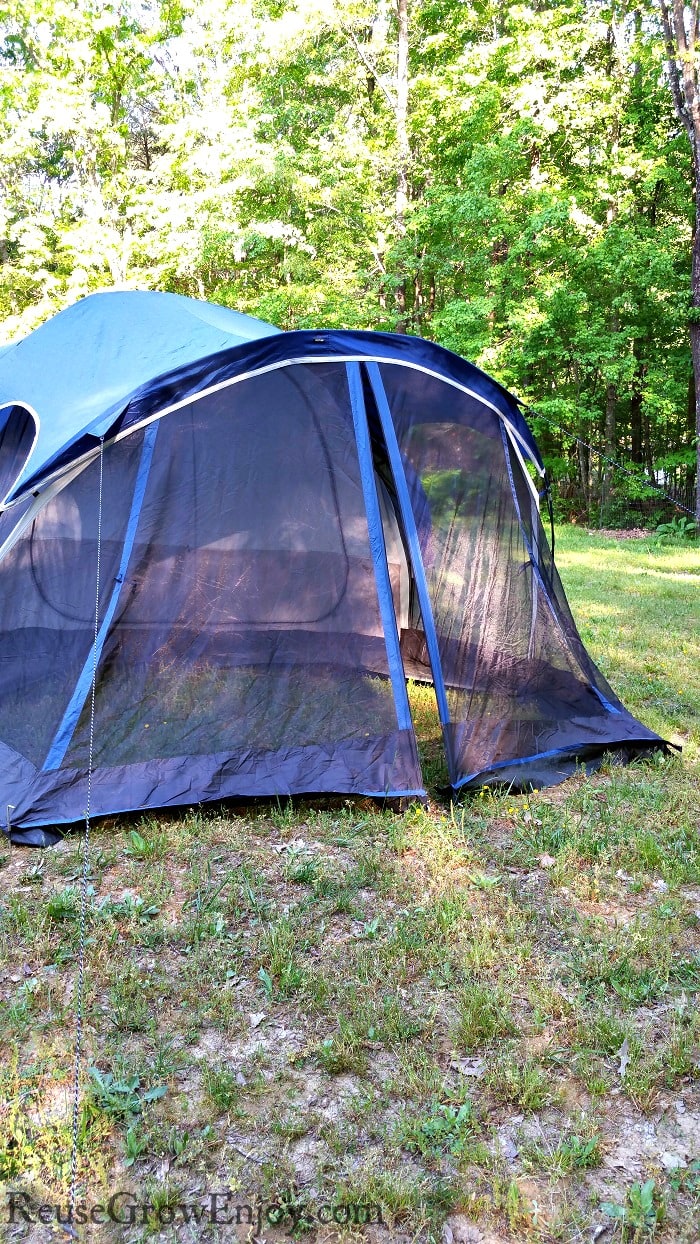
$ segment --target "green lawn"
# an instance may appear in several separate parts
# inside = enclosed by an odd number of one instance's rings
[[[689,759],[696,759],[700,728],[700,543],[661,543],[656,539],[602,539],[568,526],[558,534],[556,560],[584,641],[602,670],[628,707],[652,728],[688,748]]]
[[[264,1239],[437,1241],[477,1224],[483,1241],[584,1241],[602,1239],[697,1241],[700,1216],[700,850],[700,547],[604,538],[571,528],[560,531],[556,556],[584,640],[629,709],[684,749],[683,755],[604,771],[528,797],[485,792],[458,806],[414,807],[402,816],[361,801],[300,810],[288,807],[107,824],[93,832],[86,1014],[87,1064],[81,1115],[80,1176],[91,1206],[129,1189],[141,1208],[92,1230],[100,1241],[249,1239],[249,1228],[183,1221],[213,1192],[231,1191],[230,1205],[261,1206]],[[75,837],[44,853],[5,847],[0,874],[1,1181],[28,1194],[24,1216],[37,1218],[40,1203],[66,1203],[80,848]],[[41,1241],[54,1237],[50,1226],[32,1225],[0,1197],[0,1237]],[[433,766],[435,718],[423,688],[411,691]],[[365,1213],[375,1225],[353,1225]]]

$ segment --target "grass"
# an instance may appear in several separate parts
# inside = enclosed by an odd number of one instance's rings
[[[646,540],[619,540],[594,537],[584,531],[568,527],[557,542],[556,559],[583,639],[620,697],[648,725],[677,742],[687,744],[696,759],[698,729],[700,725],[700,547],[697,541],[663,545],[654,536]]]
[[[205,1203],[207,1191],[230,1190],[234,1205],[279,1204],[285,1229],[300,1238],[356,1241],[379,1211],[389,1238],[439,1241],[445,1219],[459,1213],[506,1241],[579,1241],[608,1228],[607,1238],[689,1244],[696,1239],[700,1196],[700,847],[700,550],[689,543],[610,539],[566,527],[558,538],[558,563],[586,645],[630,710],[684,749],[681,755],[576,775],[560,787],[523,796],[489,790],[453,807],[437,800],[399,814],[362,800],[250,808],[226,815],[200,811],[93,827],[85,1004],[85,1075],[79,1123],[79,1183],[94,1204],[118,1188],[132,1188],[151,1209],[99,1233],[106,1240],[232,1238],[204,1220],[193,1236],[178,1208]],[[0,1180],[29,1197],[25,1205],[65,1203],[70,1142],[74,986],[79,928],[80,841],[71,837],[46,853],[6,848],[0,866]],[[445,779],[431,689],[410,687],[427,782],[435,786]],[[319,1228],[317,1210],[337,1206],[336,1220]]]

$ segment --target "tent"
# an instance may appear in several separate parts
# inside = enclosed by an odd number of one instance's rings
[[[219,307],[159,292],[111,292],[87,297],[0,354],[0,810],[5,832],[16,842],[49,844],[89,806],[93,815],[251,797],[330,792],[392,797],[425,795],[405,677],[433,682],[453,791],[504,781],[522,789],[561,780],[580,762],[594,763],[607,751],[626,759],[664,744],[628,713],[586,653],[569,610],[540,518],[536,480],[544,465],[516,399],[481,371],[433,343],[401,335],[347,331],[285,331]]]

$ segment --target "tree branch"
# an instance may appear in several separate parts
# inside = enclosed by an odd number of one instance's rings
[[[394,112],[396,108],[396,101],[383,83],[382,79],[377,70],[367,55],[351,29],[347,28],[341,24],[341,29],[343,33],[352,43],[357,53],[367,70],[378,84],[380,89]]]

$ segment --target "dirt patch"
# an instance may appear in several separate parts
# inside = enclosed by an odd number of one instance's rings
[[[655,534],[653,530],[640,528],[618,529],[598,528],[596,529],[586,529],[587,533],[594,537],[599,537],[607,539],[624,540],[635,540],[648,539]]]

